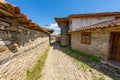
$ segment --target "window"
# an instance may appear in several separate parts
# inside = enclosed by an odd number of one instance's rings
[[[88,46],[91,42],[91,32],[85,32],[81,33],[81,43],[86,44],[88,44]]]

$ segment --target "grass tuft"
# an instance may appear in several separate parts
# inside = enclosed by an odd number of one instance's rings
[[[90,59],[96,62],[101,62],[102,60],[102,58],[100,57],[98,57],[93,54],[81,53],[80,51],[72,49],[73,48],[68,48],[68,50],[74,53],[79,54],[79,55]]]
[[[35,65],[32,69],[27,70],[27,74],[26,72],[27,76],[26,80],[36,80],[40,78],[41,77],[41,73],[42,69],[44,66],[44,64],[48,54],[47,54],[49,50],[49,48],[45,51],[44,55],[42,55]]]

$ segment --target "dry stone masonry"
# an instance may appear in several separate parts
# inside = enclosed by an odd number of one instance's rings
[[[33,22],[31,21],[33,20],[28,19],[27,16],[21,13],[19,8],[10,4],[6,2],[0,2],[0,80],[25,80],[26,76],[26,71],[34,65],[38,59],[44,52],[48,47],[49,45],[49,32],[45,30]]]
[[[120,31],[120,27],[115,27],[111,28],[107,28],[103,30],[101,29],[97,29],[93,31],[88,30],[90,31],[88,32],[91,32],[91,45],[86,45],[81,43],[81,37],[78,36],[81,36],[81,32],[74,32],[71,36],[71,46],[72,48],[80,51],[81,52],[85,53],[89,53],[94,54],[101,57],[106,60],[108,59],[109,55],[110,41],[109,43],[110,39],[110,32],[116,32],[114,31],[119,32]]]

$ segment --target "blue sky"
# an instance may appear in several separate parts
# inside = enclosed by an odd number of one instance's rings
[[[103,12],[107,12],[120,11],[120,0],[6,0],[6,1],[18,6],[19,6],[22,12],[23,13],[25,14],[31,19],[38,24],[43,27],[47,24],[50,27],[48,28],[53,28],[55,31],[55,33],[59,33],[60,32],[58,27],[54,19],[54,17],[64,17],[69,15],[70,14],[77,14],[86,13]]]

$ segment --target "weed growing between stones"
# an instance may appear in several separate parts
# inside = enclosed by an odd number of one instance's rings
[[[101,62],[102,60],[102,58],[100,57],[98,57],[92,54],[82,53],[80,51],[69,48],[68,49],[68,50],[74,53],[79,54],[79,55],[90,59],[96,62]]]
[[[40,58],[32,69],[27,70],[26,76],[27,74],[26,80],[36,80],[40,78],[41,77],[41,73],[42,69],[44,66],[44,64],[48,54],[49,48],[45,51],[45,52]]]
[[[104,74],[101,73],[93,68],[86,64],[81,60],[79,60],[75,58],[72,59],[79,65],[78,68],[82,70],[86,73],[89,73],[93,79],[94,80],[105,80],[105,78]]]

